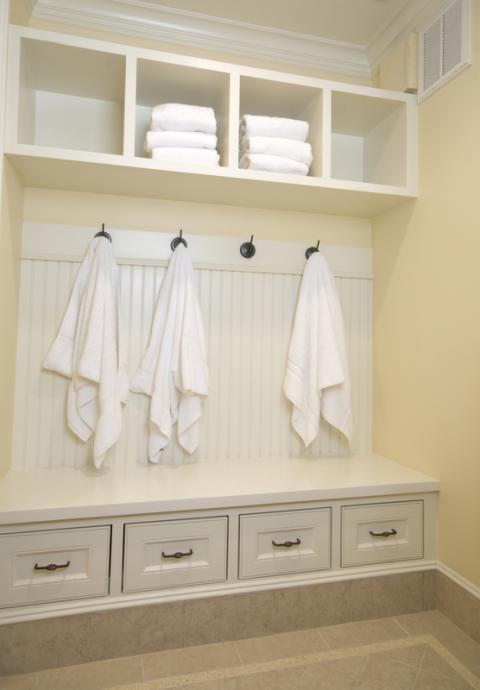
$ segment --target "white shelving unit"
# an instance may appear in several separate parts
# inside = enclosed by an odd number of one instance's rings
[[[411,95],[229,64],[13,26],[10,30],[6,150],[27,185],[228,204],[291,209],[348,215],[372,216],[394,204],[416,196],[416,101]],[[172,101],[212,106],[217,116],[221,166],[217,169],[165,165],[145,157],[142,147],[152,105]],[[308,119],[314,159],[308,178],[238,169],[238,129],[241,116],[247,113]]]

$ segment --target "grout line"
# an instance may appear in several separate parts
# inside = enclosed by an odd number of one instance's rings
[[[480,679],[461,662],[442,644],[434,637],[432,635],[432,640],[430,643],[431,648],[441,656],[464,680],[475,690],[480,690]]]
[[[331,645],[329,644],[327,639],[325,638],[320,629],[318,632],[319,636],[326,646],[327,648],[327,650],[331,651],[332,649]]]
[[[325,646],[326,650],[326,651],[330,650],[330,646],[329,646],[327,641],[326,640],[323,636],[320,628],[315,628],[317,636],[318,637],[320,642]]]
[[[411,690],[415,690],[416,685],[420,674],[421,673],[423,664],[427,649],[427,645],[424,650],[418,666],[418,668],[414,678],[413,683],[411,687]]]
[[[412,637],[412,634],[405,628],[404,628],[396,617],[392,617],[392,619],[398,626],[408,637]]]
[[[240,663],[240,665],[244,665],[245,664],[244,660],[241,655],[239,647],[237,643],[238,642],[237,640],[233,640],[233,641],[235,652]]]

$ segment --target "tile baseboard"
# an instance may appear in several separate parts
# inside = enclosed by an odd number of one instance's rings
[[[466,580],[446,566],[439,562],[435,577],[435,608],[437,608],[475,641],[480,643],[480,589],[470,582]]]
[[[362,578],[302,586],[124,608],[0,625],[0,675],[15,674],[176,648],[248,638],[364,620],[421,612],[435,607],[435,569]]]
[[[261,636],[293,631],[438,609],[474,640],[480,643],[480,590],[439,563],[437,568],[424,571],[392,574],[347,580],[181,601],[159,603],[7,624],[0,626],[0,675],[8,675],[165,650]]]

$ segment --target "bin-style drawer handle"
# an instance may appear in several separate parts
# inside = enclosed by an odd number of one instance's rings
[[[51,563],[47,565],[43,566],[41,566],[37,563],[35,563],[34,568],[35,571],[44,570],[50,571],[54,571],[58,569],[62,569],[66,568],[70,566],[70,560],[67,561],[67,562],[63,564],[59,564]]]
[[[188,552],[177,552],[170,554],[166,554],[166,553],[162,551],[162,557],[165,558],[171,558],[180,559],[184,557],[192,556],[194,551],[190,548]]]
[[[393,536],[397,534],[397,532],[393,527],[392,529],[385,531],[381,532],[377,532],[369,531],[369,535],[376,537],[388,537]]]
[[[298,538],[296,538],[295,541],[275,542],[273,539],[272,544],[272,545],[276,547],[284,547],[289,548],[293,546],[296,546],[301,544],[301,540]]]

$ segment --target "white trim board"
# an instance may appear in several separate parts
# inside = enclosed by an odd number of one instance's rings
[[[480,600],[480,587],[476,585],[449,567],[439,561],[437,564],[437,570],[449,578],[453,581],[458,585],[463,588],[475,597]]]
[[[241,244],[250,239],[248,232],[244,238],[234,238],[184,233],[196,268],[211,268],[230,271],[234,270],[302,275],[305,265],[305,253],[308,243],[254,240],[256,251],[255,256],[248,260],[241,256],[239,250]],[[89,242],[100,227],[59,225],[25,222],[23,226],[22,245],[22,259],[81,261],[85,253]],[[115,228],[108,227],[108,231],[112,236],[115,256],[119,264],[152,265],[167,265],[171,255],[170,241],[178,234],[179,228],[168,232],[156,232]],[[337,277],[356,277],[371,279],[373,275],[371,248],[333,245],[323,245],[319,248]]]
[[[34,19],[148,39],[253,58],[359,77],[371,78],[382,60],[394,43],[408,32],[414,30],[438,9],[444,0],[411,0],[381,28],[369,45],[354,44],[247,23],[164,6],[149,0],[104,0],[100,3],[96,0],[83,0],[81,4],[74,0],[37,0],[32,15]]]

